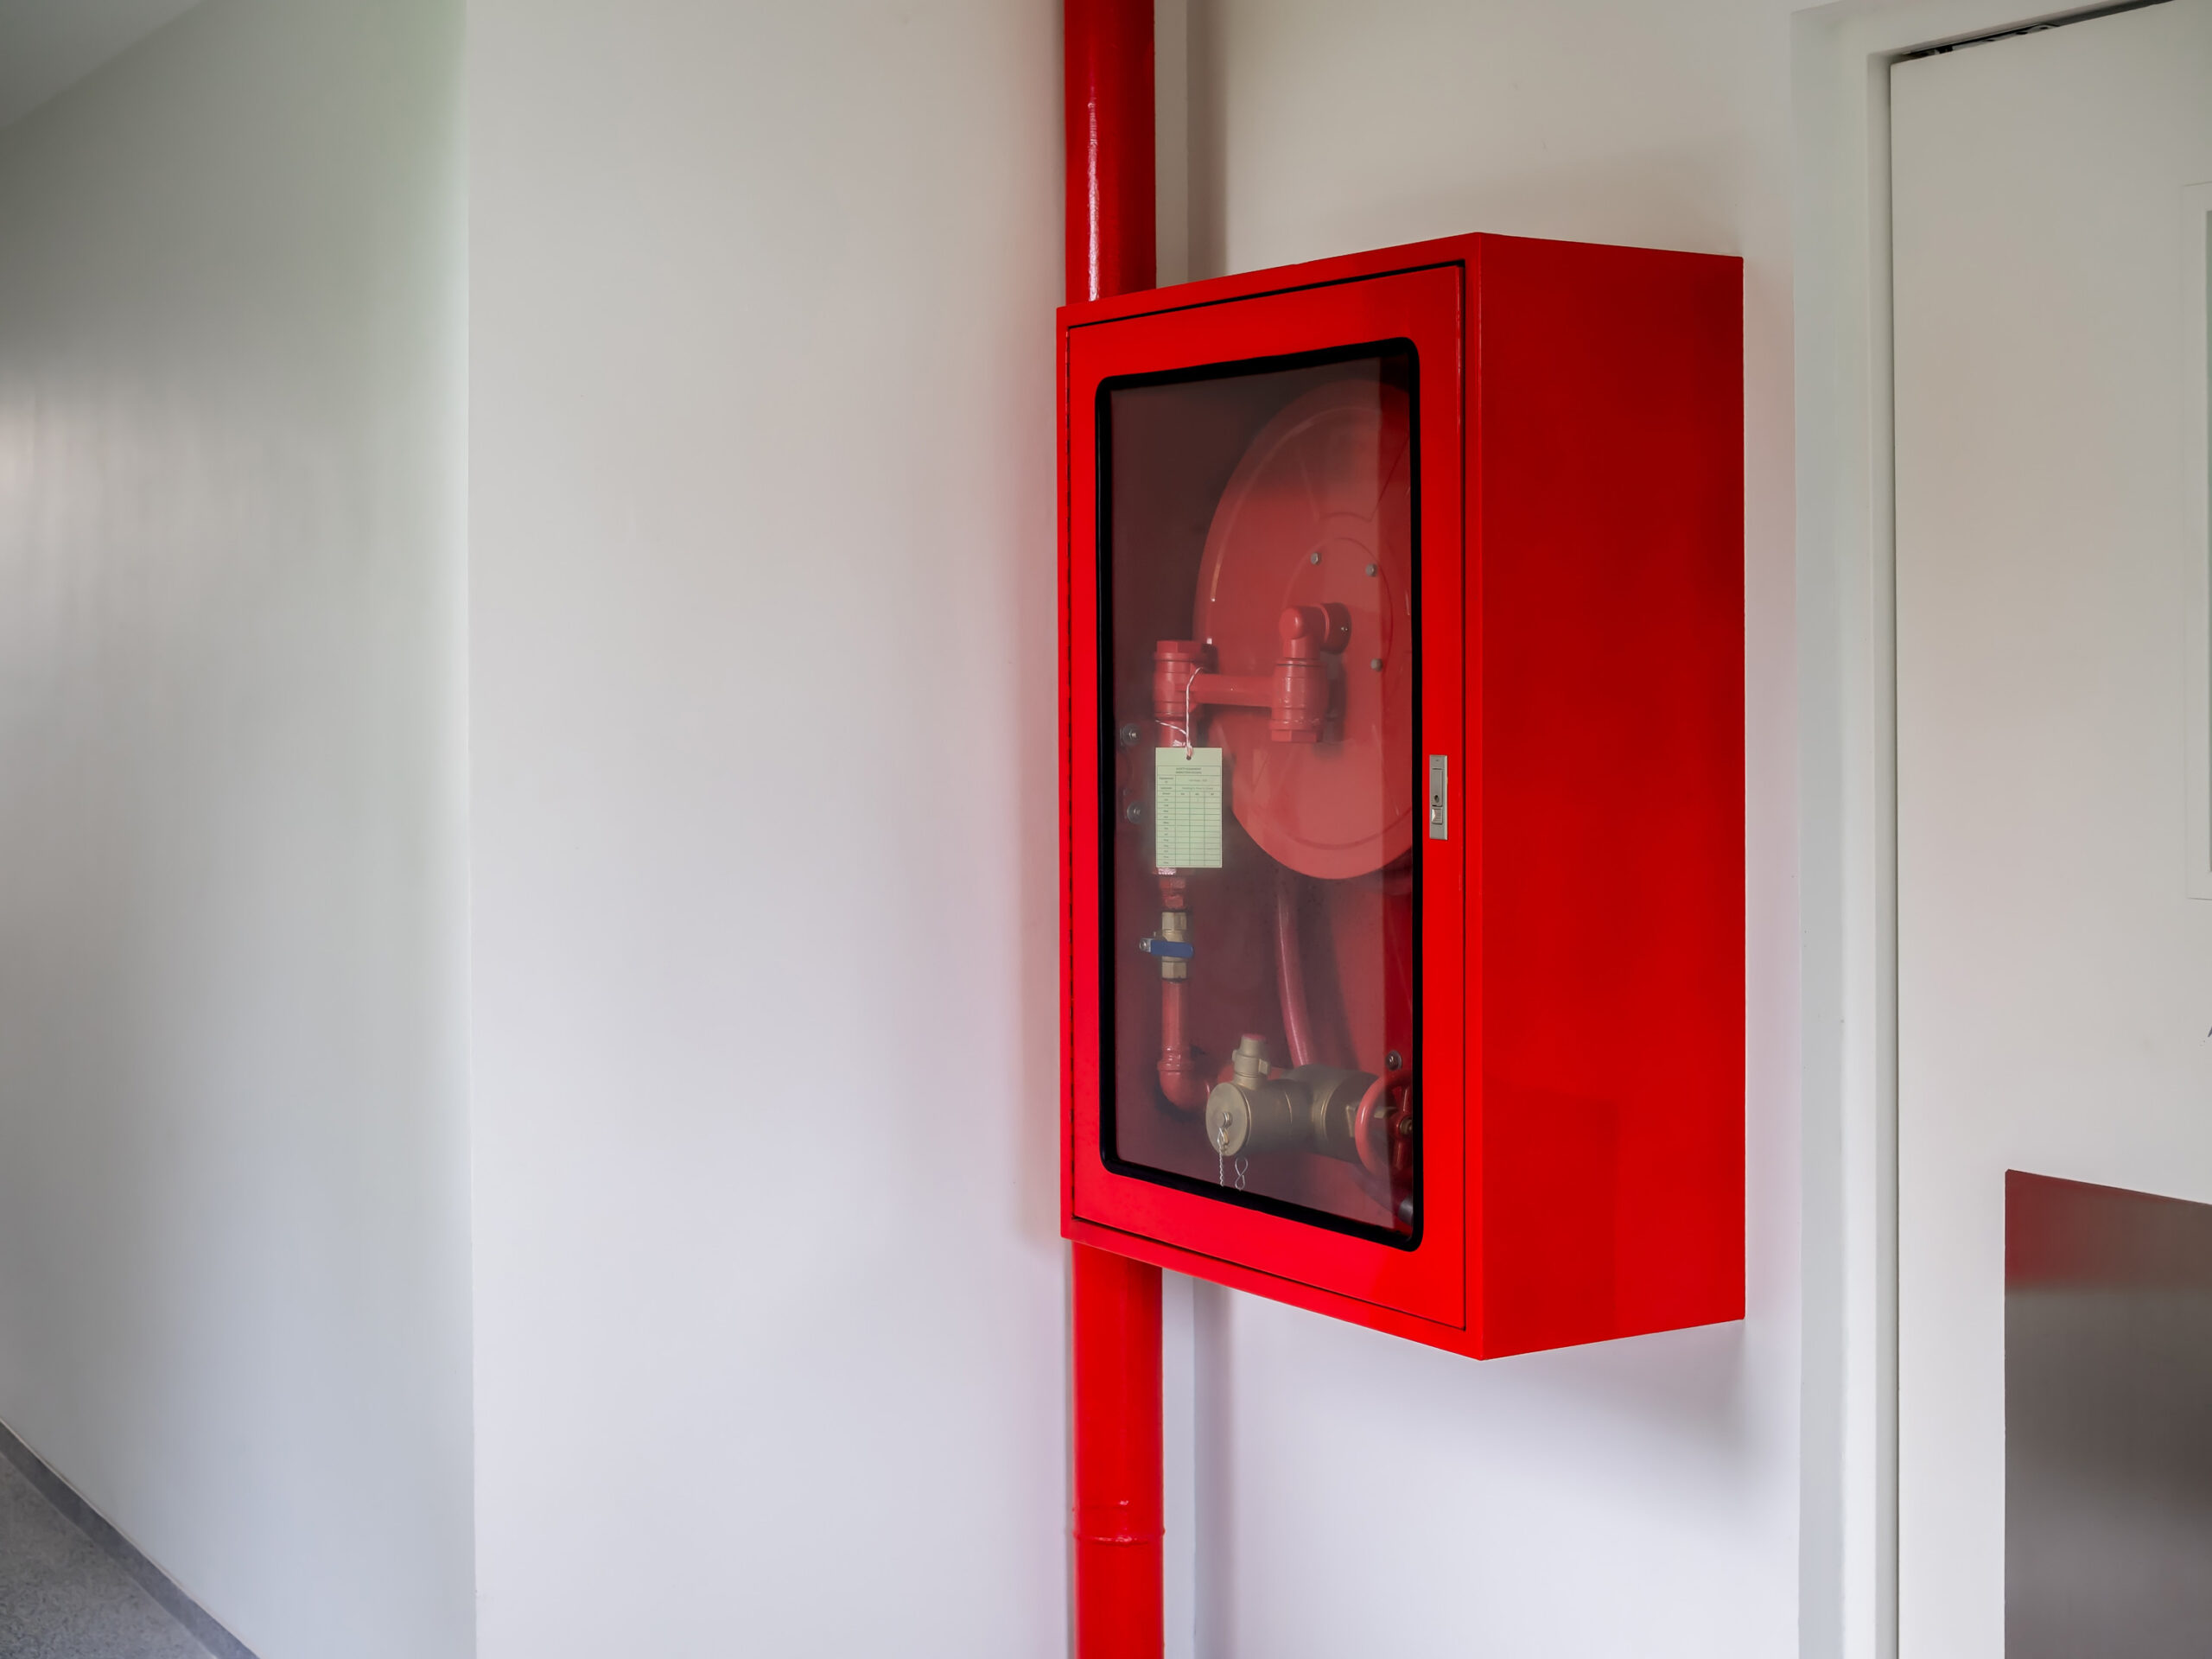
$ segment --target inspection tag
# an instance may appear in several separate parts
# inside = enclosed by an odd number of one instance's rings
[[[1154,767],[1155,866],[1175,868],[1217,868],[1222,866],[1223,781],[1223,749],[1217,747],[1186,750],[1179,746],[1156,748]]]

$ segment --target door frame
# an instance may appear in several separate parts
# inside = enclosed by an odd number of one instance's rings
[[[1801,946],[1802,1292],[1800,1533],[1800,1651],[1805,1659],[1897,1659],[1897,1599],[1896,677],[1889,70],[1901,57],[2038,25],[2081,21],[2159,0],[2044,8],[2015,0],[1832,0],[1795,8],[1789,21],[1795,158],[1794,294]]]

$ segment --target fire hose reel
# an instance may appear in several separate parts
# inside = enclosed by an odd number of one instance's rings
[[[1069,1236],[1449,1348],[1485,1356],[1739,1317],[1742,1300],[1743,878],[1740,267],[1732,258],[1473,236],[1064,308],[1060,319],[1065,870],[1064,1230]]]

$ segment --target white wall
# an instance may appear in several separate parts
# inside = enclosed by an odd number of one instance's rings
[[[1471,229],[1738,253],[1747,259],[1748,1310],[1745,1323],[1477,1365],[1245,1296],[1206,1289],[1198,1297],[1198,1653],[1287,1659],[1334,1654],[1769,1656],[1795,1651],[1798,1637],[1798,1197],[1788,29],[1783,7],[1757,0],[1516,0],[1346,6],[1325,0],[1191,0],[1192,273],[1244,270]]]
[[[1050,308],[1058,294],[1057,6],[1048,0],[716,9],[675,0],[485,0],[473,14],[473,740],[480,1554],[487,1656],[734,1650],[1025,1656],[1058,1651],[1064,1633],[1062,1265],[1055,1239]],[[1199,1290],[1192,1360],[1197,1652],[1218,1659],[1358,1653],[1779,1656],[1797,1644],[1799,1428],[1787,31],[1775,3],[1191,1],[1190,261],[1198,275],[1477,228],[1743,252],[1749,263],[1750,1317],[1744,1324],[1478,1365],[1254,1300]]]
[[[1026,1658],[1061,1650],[1065,1630],[1064,1254],[1057,1238],[1052,314],[1059,289],[1058,39],[1052,0],[702,6],[686,0],[480,0],[471,13],[472,838],[481,1647],[493,1659],[728,1653]]]
[[[467,1179],[462,1079],[460,14],[450,0],[210,0],[0,136],[0,1416],[264,1659],[438,1659],[472,1649]]]
[[[1060,289],[1057,5],[1047,0],[707,7],[683,0],[480,0],[471,9],[468,672],[480,1640],[488,1656],[759,1651],[1020,1656],[1058,1650],[1065,1632],[1063,1270],[1056,1219],[1050,309]],[[458,1112],[461,766],[453,16],[434,0],[213,0],[0,140],[0,1413],[264,1656],[457,1652],[467,1643],[467,1239]],[[1211,1287],[1194,1295],[1191,1555],[1198,1653],[1282,1659],[1327,1653],[1774,1656],[1796,1645],[1799,1448],[1786,37],[1777,0],[1190,1],[1188,257],[1197,275],[1475,228],[1745,252],[1748,256],[1751,1318],[1742,1325],[1478,1365]]]

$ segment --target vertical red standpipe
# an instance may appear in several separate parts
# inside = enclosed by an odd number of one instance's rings
[[[1163,1651],[1160,1338],[1160,1274],[1157,1268],[1078,1243],[1072,1249],[1074,1637],[1076,1659],[1160,1659]]]
[[[1157,283],[1153,10],[1143,0],[1064,0],[1066,146],[1066,284],[1069,299],[1097,298],[1151,289]]]
[[[1163,1651],[1160,1340],[1159,1269],[1077,1243],[1071,1245],[1074,1641],[1076,1659],[1159,1659]],[[1148,289],[1156,282],[1153,0],[1065,0],[1067,289],[1071,301]]]

